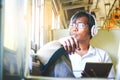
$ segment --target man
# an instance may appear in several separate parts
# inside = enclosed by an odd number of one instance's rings
[[[91,45],[90,44],[90,39],[96,35],[97,34],[97,30],[96,21],[94,17],[94,16],[87,12],[82,11],[78,11],[72,16],[69,27],[70,35],[70,37],[60,39],[54,43],[58,43],[59,46],[57,51],[52,52],[52,53],[56,53],[60,54],[64,53],[63,55],[57,56],[57,58],[54,62],[54,63],[51,68],[48,68],[47,66],[46,71],[47,69],[49,73],[44,72],[44,74],[46,74],[50,76],[59,77],[70,77],[81,78],[82,76],[83,71],[85,67],[86,62],[98,62],[111,63],[111,60],[107,52],[101,49],[94,47]],[[115,77],[113,67],[108,77],[110,78],[114,78]],[[52,54],[50,57],[50,59],[47,58],[47,63],[45,63],[45,65],[50,62],[51,59],[55,58],[55,56],[53,58]],[[64,47],[64,50],[57,52],[58,50],[62,50],[60,49],[58,49],[61,45]],[[42,51],[38,51],[39,54]]]

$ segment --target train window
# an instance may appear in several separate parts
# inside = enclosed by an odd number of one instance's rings
[[[60,16],[56,14],[55,13],[53,9],[52,12],[52,29],[60,29]]]
[[[58,12],[59,10],[57,7],[56,3],[55,2],[57,1],[53,0],[52,3],[52,29],[60,29],[60,13]]]
[[[4,41],[3,46],[3,76],[4,78],[8,78],[12,76],[16,76],[20,77],[19,76],[23,77],[24,74],[23,73],[24,63],[23,63],[25,59],[24,56],[26,52],[26,49],[25,48],[29,46],[27,44],[29,37],[28,31],[30,27],[27,26],[27,22],[26,17],[28,17],[28,15],[26,14],[28,10],[26,10],[27,5],[27,1],[25,0],[24,1],[18,0],[4,0],[4,6],[1,7],[4,9],[3,14],[4,12],[3,19],[4,17],[3,24],[3,33],[4,31],[3,36],[4,36],[3,39],[3,43]],[[4,79],[7,80],[9,79]]]
[[[39,49],[43,44],[43,16],[44,12],[43,14],[44,5],[42,4],[44,4],[44,0],[32,0],[32,21],[31,34],[32,38],[31,36],[31,42],[35,45],[37,46],[34,48]]]
[[[4,30],[4,47],[5,47],[11,50],[17,50],[14,48],[17,48],[17,43],[16,45],[17,38],[17,34],[15,34],[17,30],[16,28],[16,24],[14,24],[18,22],[14,19],[16,19],[15,16],[15,8],[16,10],[15,6],[15,2],[12,0],[9,2],[5,0],[5,5],[6,3],[5,8],[5,22],[4,27],[5,25]]]

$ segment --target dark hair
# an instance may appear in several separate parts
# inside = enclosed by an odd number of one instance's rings
[[[95,26],[95,20],[92,14],[89,13],[85,11],[79,11],[75,13],[71,18],[70,25],[76,22],[76,18],[77,19],[81,17],[87,17],[88,18],[88,22],[87,23],[89,26],[89,33],[92,38],[91,33],[91,29],[94,24]]]

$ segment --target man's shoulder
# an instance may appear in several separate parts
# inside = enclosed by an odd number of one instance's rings
[[[107,51],[101,48],[90,45],[92,49],[98,52],[103,53],[107,53]]]

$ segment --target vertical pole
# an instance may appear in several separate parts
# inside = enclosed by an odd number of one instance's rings
[[[3,80],[3,29],[4,31],[3,27],[4,28],[3,23],[4,19],[3,21],[4,18],[3,16],[4,10],[3,12],[4,8],[3,10],[4,6],[3,5],[3,0],[0,0],[0,62],[1,60],[0,65],[0,80]]]

